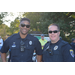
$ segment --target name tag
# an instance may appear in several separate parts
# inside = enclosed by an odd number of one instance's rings
[[[16,47],[15,43],[14,41],[12,47]]]
[[[12,47],[16,47],[16,45],[12,45]]]

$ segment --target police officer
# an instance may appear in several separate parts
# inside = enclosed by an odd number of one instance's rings
[[[27,18],[22,18],[20,22],[19,29],[20,27],[20,32],[16,34],[14,34],[5,40],[5,41],[1,50],[1,53],[2,61],[6,62],[6,54],[8,51],[9,49],[10,51],[11,57],[10,58],[11,62],[32,62],[32,58],[34,50],[36,50],[37,57],[37,61],[40,62],[42,58],[42,52],[41,45],[38,39],[35,37],[29,34],[28,33],[29,29],[30,31],[30,20]]]
[[[53,24],[49,25],[48,29],[49,37],[51,41],[47,42],[45,46],[44,45],[43,54],[43,61],[46,62],[73,62],[74,60],[74,53],[71,47],[68,42],[64,41],[59,37],[60,33],[60,29],[58,25],[56,24]]]

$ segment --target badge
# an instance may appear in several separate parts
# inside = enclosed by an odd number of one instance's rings
[[[15,43],[14,41],[12,47],[16,47]]]
[[[32,41],[29,41],[29,45],[32,45]]]
[[[74,52],[71,48],[70,50],[70,53],[73,58],[74,58]]]
[[[58,48],[58,46],[56,46],[55,45],[54,50],[57,50]]]

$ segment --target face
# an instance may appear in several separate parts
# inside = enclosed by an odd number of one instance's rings
[[[24,35],[28,34],[29,29],[30,31],[30,26],[29,28],[25,27],[30,25],[31,24],[27,21],[22,21],[19,26],[20,30],[20,32],[23,36]]]
[[[41,39],[44,40],[44,36],[41,36]]]
[[[57,26],[50,26],[48,32],[50,31],[49,36],[49,37],[51,41],[51,42],[56,43],[59,39],[60,32],[58,32],[58,30]],[[51,34],[51,31],[55,31],[53,32]]]
[[[75,43],[75,40],[72,42]]]

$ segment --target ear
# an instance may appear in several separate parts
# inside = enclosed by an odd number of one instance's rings
[[[60,37],[60,33],[59,31],[59,35]]]

